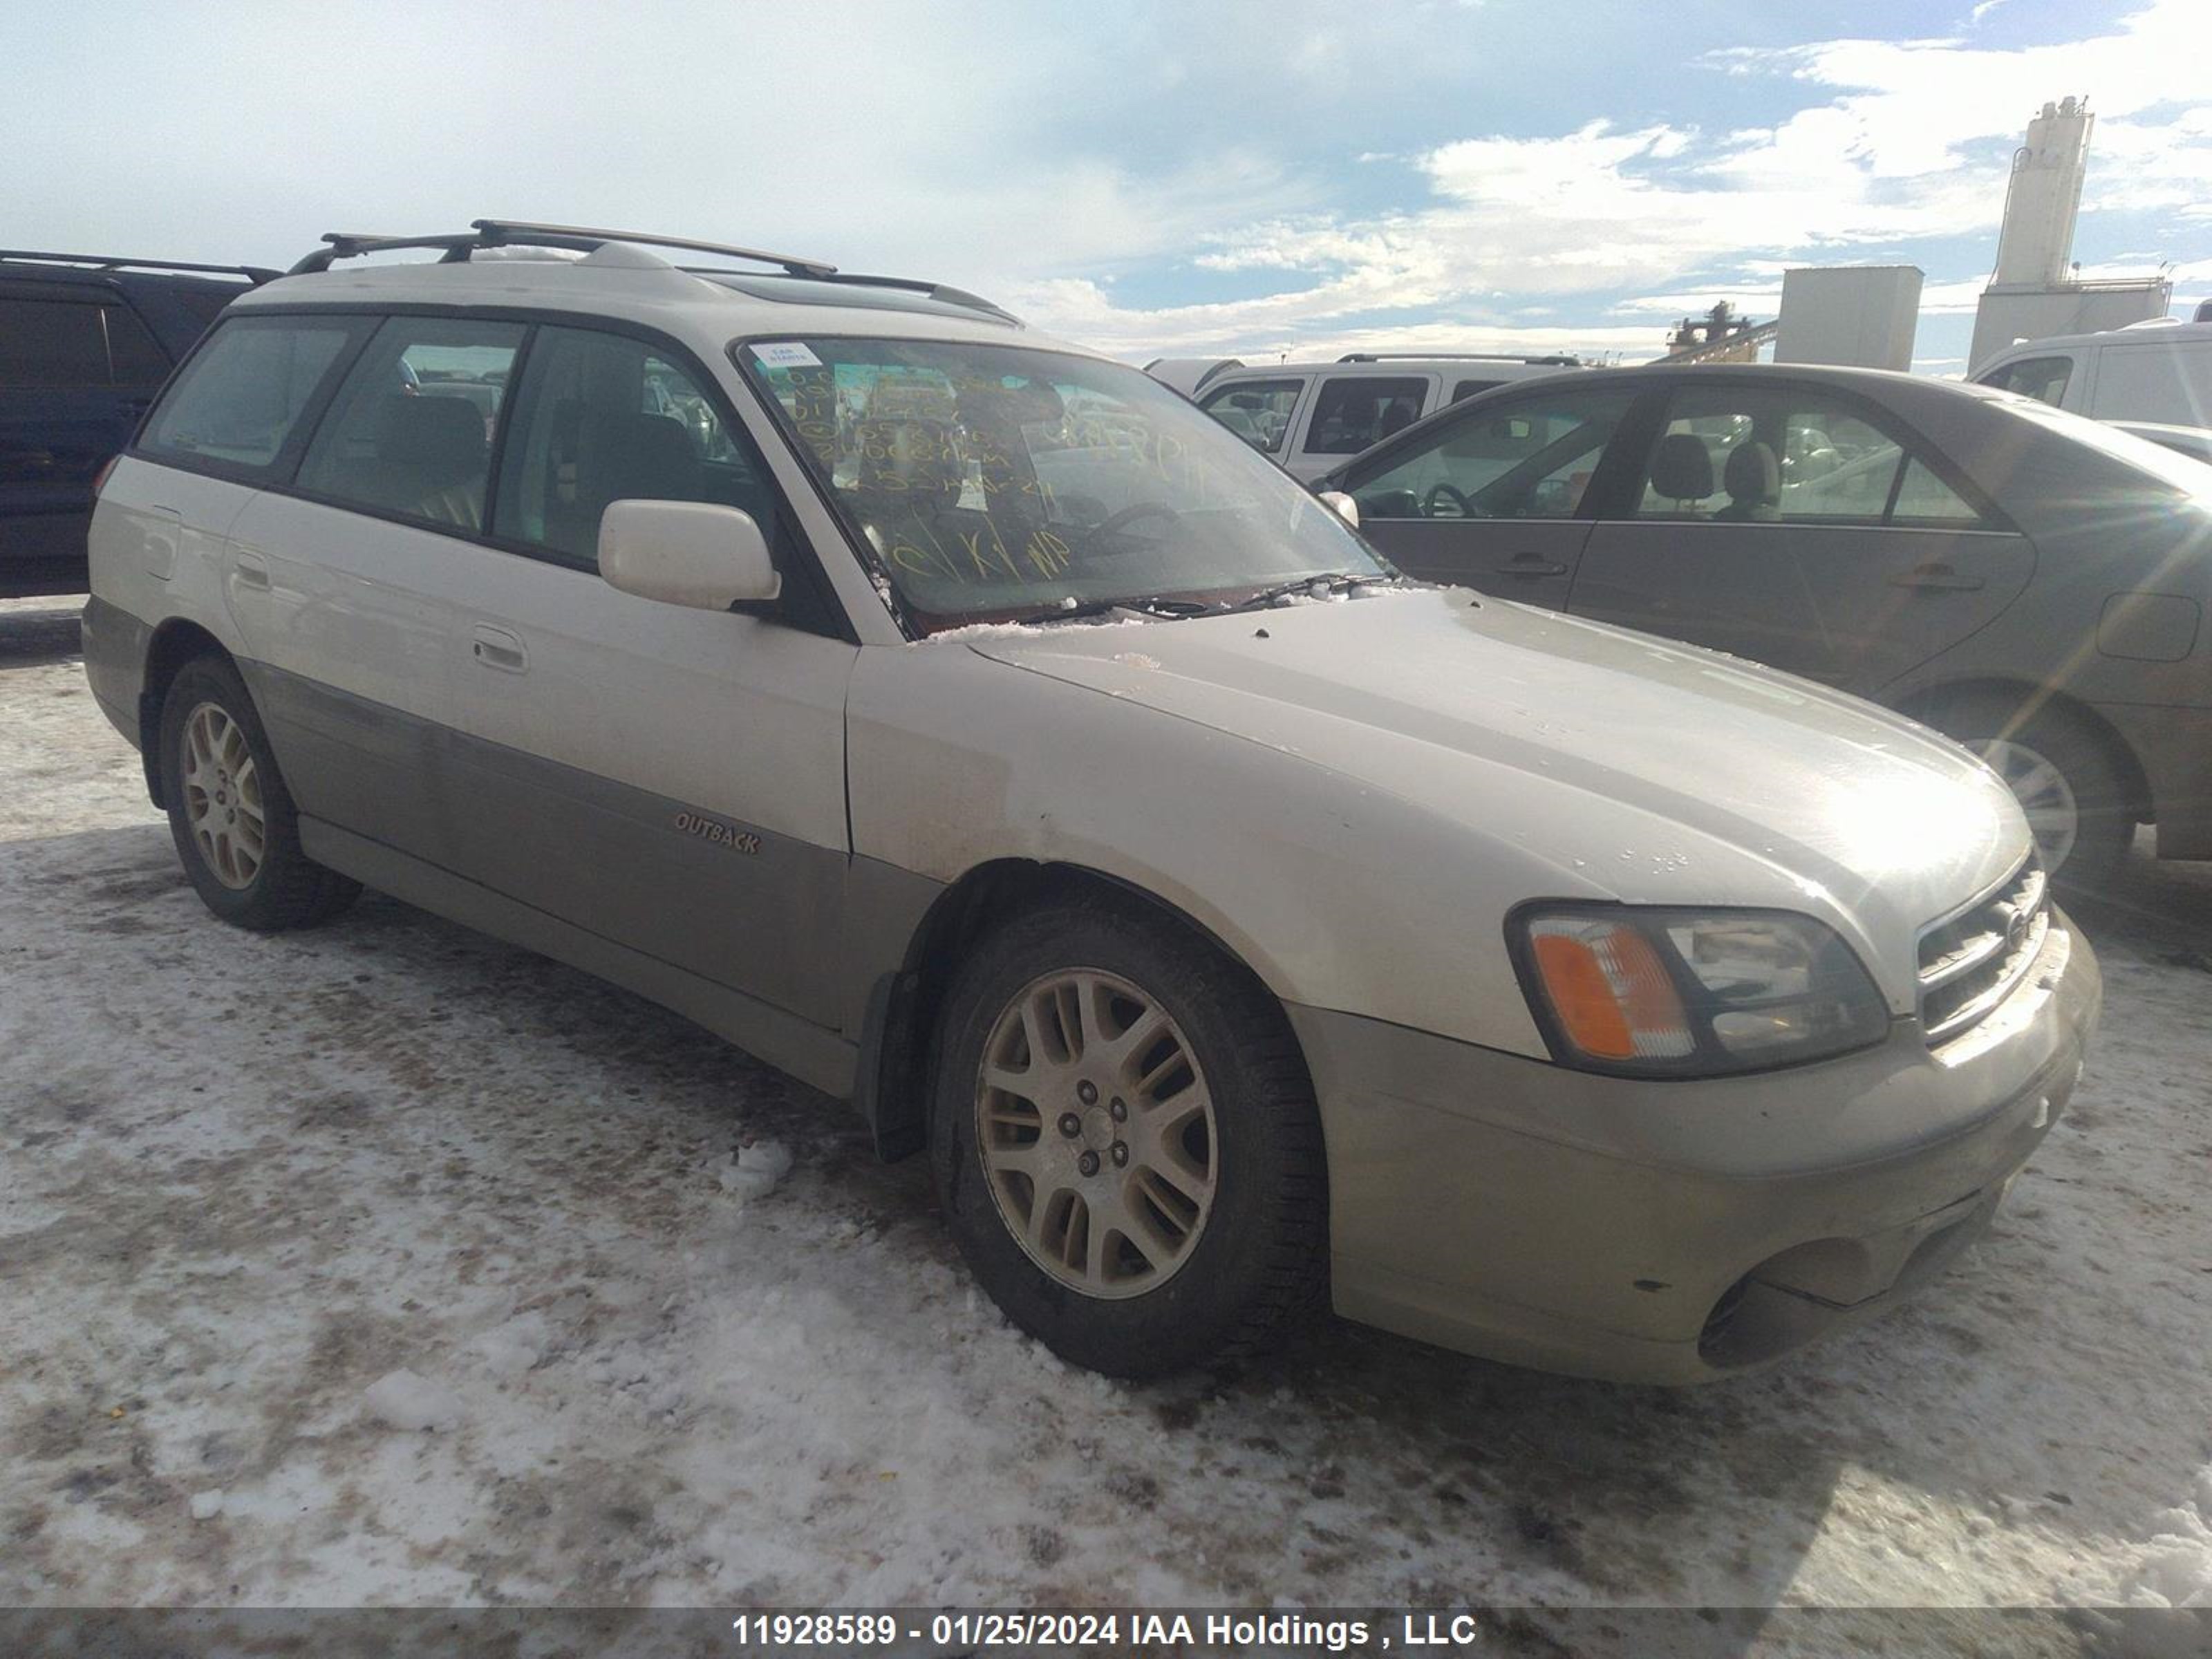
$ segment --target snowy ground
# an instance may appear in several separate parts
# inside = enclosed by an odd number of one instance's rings
[[[2212,1597],[2212,869],[2136,861],[2123,913],[2096,933],[2110,984],[2106,1024],[2083,1087],[1987,1241],[1911,1310],[1761,1377],[1684,1394],[1562,1381],[1454,1357],[1347,1326],[1239,1381],[1130,1388],[1070,1371],[1009,1328],[970,1286],[936,1223],[921,1164],[875,1165],[848,1112],[626,994],[374,896],[325,931],[263,939],[216,926],[186,886],[128,750],[84,690],[71,615],[21,601],[0,616],[0,1603],[1214,1603],[2060,1604]]]

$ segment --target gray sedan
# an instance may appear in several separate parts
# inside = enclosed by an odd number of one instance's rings
[[[2203,620],[2212,597],[2212,467],[2106,425],[1982,387],[1867,370],[1741,365],[1605,371],[1501,390],[1445,410],[1348,462],[1317,485],[1351,495],[1367,537],[1407,573],[1713,647],[1779,666],[1903,710],[1974,749],[2002,775],[2027,810],[2047,865],[2078,891],[2101,886],[2141,822],[2154,823],[2161,857],[2212,858],[2212,645]]]

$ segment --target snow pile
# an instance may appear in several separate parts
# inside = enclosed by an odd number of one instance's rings
[[[2130,1606],[2212,1610],[2212,1465],[2197,1474],[2193,1501],[2164,1512],[2157,1520],[2168,1529],[2153,1537],[2124,1598]]]
[[[408,1431],[447,1431],[458,1426],[463,1415],[459,1401],[448,1390],[404,1368],[386,1374],[365,1391],[362,1401],[370,1416],[391,1427]]]
[[[222,1512],[225,1494],[220,1488],[193,1493],[189,1501],[189,1513],[195,1521],[213,1519]]]
[[[544,1314],[533,1311],[517,1316],[481,1336],[472,1346],[487,1371],[497,1377],[514,1377],[526,1372],[540,1360],[549,1346],[551,1334]]]
[[[722,1189],[743,1203],[768,1194],[790,1170],[793,1161],[792,1152],[779,1142],[762,1140],[741,1147],[733,1164],[722,1169],[719,1178]]]

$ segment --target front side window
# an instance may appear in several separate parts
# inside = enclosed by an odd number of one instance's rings
[[[350,369],[302,463],[296,483],[301,490],[347,503],[471,532],[482,528],[491,437],[513,362],[525,331],[520,325],[401,317],[387,319]]]
[[[1643,519],[1723,523],[1884,524],[1972,525],[1980,515],[1896,438],[1850,407],[1813,389],[1730,384],[1686,387],[1669,399],[1663,428],[1647,460],[1636,516]]]
[[[225,322],[194,356],[163,397],[149,420],[141,446],[149,453],[187,462],[211,462],[223,468],[250,472],[270,471],[301,432],[301,421],[337,363],[370,325],[358,318],[318,317],[297,319],[239,318]]]
[[[1304,383],[1297,379],[1241,382],[1207,394],[1200,407],[1255,449],[1270,453],[1280,452]]]
[[[617,500],[645,499],[711,502],[744,509],[772,537],[777,526],[774,492],[749,441],[732,429],[714,399],[691,374],[643,340],[596,331],[550,326],[538,331],[517,397],[502,466],[495,525],[501,539],[526,542],[582,567],[595,568],[599,522],[606,507]]]
[[[1303,450],[1310,454],[1356,454],[1412,424],[1421,414],[1428,382],[1418,378],[1346,376],[1322,381]]]
[[[1339,517],[1201,410],[1135,369],[1110,362],[1006,344],[812,337],[733,347],[738,365],[781,414],[800,455],[916,625],[926,631],[970,622],[1050,617],[1116,602],[1225,601],[1304,575],[1389,574]]]
[[[2061,406],[2070,377],[2074,362],[2070,356],[2061,355],[2023,359],[2007,365],[1983,377],[1979,383],[2031,398],[2055,407]]]
[[[1632,392],[1580,387],[1572,392],[1516,400],[1508,406],[1465,410],[1391,457],[1384,470],[1351,483],[1363,519],[1558,519],[1575,516],[1606,447],[1633,401]]]

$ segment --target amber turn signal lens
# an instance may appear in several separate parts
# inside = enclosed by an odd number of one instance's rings
[[[1583,1054],[1599,1060],[1626,1060],[1639,1056],[1686,1054],[1692,1044],[1684,1008],[1663,962],[1651,943],[1633,927],[1600,925],[1571,932],[1538,931],[1531,940],[1539,975],[1564,1034]]]

